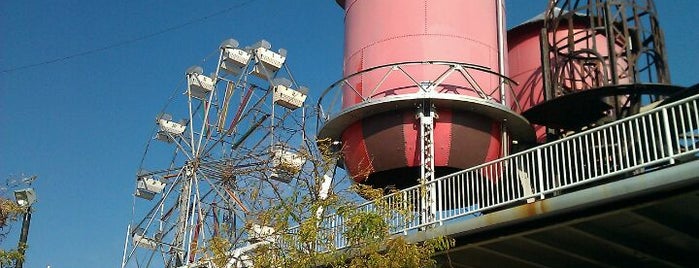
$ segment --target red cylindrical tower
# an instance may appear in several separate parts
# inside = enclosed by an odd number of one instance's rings
[[[425,164],[423,139],[419,115],[425,112],[433,116],[434,123],[427,127],[431,134],[434,166],[437,176],[476,165],[499,157],[502,151],[501,128],[504,122],[517,139],[529,139],[533,136],[527,122],[502,101],[501,84],[508,79],[504,76],[506,53],[499,50],[502,40],[503,23],[498,23],[497,1],[427,0],[348,0],[339,2],[345,10],[345,32],[344,79],[336,84],[342,91],[342,111],[324,125],[320,137],[329,137],[342,140],[345,167],[356,181],[380,187],[391,185],[401,188],[415,183],[420,176],[420,167]]]
[[[344,70],[345,77],[372,67],[388,64],[413,61],[439,60],[468,63],[483,66],[495,71],[499,70],[498,61],[498,49],[496,15],[496,1],[426,0],[393,1],[385,0],[356,0],[346,2]],[[413,86],[409,81],[394,79],[385,82],[376,92],[359,92],[363,95],[400,94],[407,91],[403,86]],[[499,77],[478,72],[474,77],[484,88],[496,88]],[[356,85],[367,84],[375,84],[382,78],[381,73],[372,72],[364,75],[361,81],[353,81]],[[437,71],[427,66],[419,66],[415,72],[421,77],[429,77]],[[344,98],[345,107],[358,103],[356,98]],[[460,94],[476,96],[474,91],[463,90]],[[495,101],[499,101],[499,95],[494,94]],[[353,91],[345,91],[350,95],[354,95]]]
[[[541,47],[540,40],[541,30],[544,26],[544,20],[545,12],[509,30],[507,34],[508,42],[509,65],[510,77],[518,84],[514,87],[515,97],[519,103],[522,110],[525,111],[536,105],[545,101],[542,61]],[[534,126],[538,143],[542,143],[546,141],[546,129],[544,126],[536,125]]]

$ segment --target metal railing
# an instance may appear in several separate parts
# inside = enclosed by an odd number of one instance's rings
[[[502,96],[507,95],[513,99],[510,109],[521,113],[519,105],[512,89],[513,80],[485,66],[449,61],[411,61],[388,64],[372,67],[350,75],[332,84],[322,92],[317,104],[317,108],[320,113],[318,119],[326,121],[357,105],[374,102],[388,96],[403,95],[411,95],[417,97],[424,97],[426,92],[432,92],[444,94],[470,96],[500,103]],[[476,79],[479,75],[504,80],[503,84],[498,84],[494,87],[486,87],[483,82]],[[428,75],[424,73],[426,68],[435,73]],[[458,80],[460,86],[454,85],[454,80]],[[375,79],[368,79],[363,76],[373,77]],[[394,81],[391,87],[389,81]]]
[[[396,213],[387,219],[391,232],[407,234],[433,226],[477,216],[484,211],[491,211],[519,203],[528,202],[576,190],[592,183],[617,178],[623,178],[654,170],[684,160],[696,160],[699,153],[699,96],[692,97],[580,133],[437,179],[426,184],[414,186],[385,196],[380,199],[364,203],[356,209],[366,211],[375,211],[379,202],[384,207],[406,206],[412,210],[411,215]],[[333,249],[341,249],[349,246],[345,235],[347,228],[341,215],[331,215],[322,222],[324,237],[332,237]],[[426,219],[423,212],[431,205],[437,205],[436,214]],[[436,188],[436,196],[427,199],[421,198],[429,187]]]

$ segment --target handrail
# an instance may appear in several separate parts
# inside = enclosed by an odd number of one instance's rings
[[[321,93],[317,103],[318,110],[321,111],[319,118],[327,119],[333,116],[325,113],[338,113],[341,107],[337,107],[336,111],[329,111],[323,107],[326,96],[335,90],[341,90],[343,85],[347,85],[353,90],[356,97],[360,97],[363,101],[353,105],[360,105],[363,103],[379,97],[373,96],[374,90],[368,96],[364,96],[363,93],[358,92],[350,85],[349,81],[354,78],[359,76],[381,70],[386,70],[381,79],[374,85],[367,87],[376,89],[381,86],[394,71],[403,75],[401,77],[409,79],[419,91],[424,85],[403,68],[407,66],[427,65],[442,66],[446,68],[442,73],[430,80],[432,84],[428,85],[434,87],[441,85],[443,81],[454,73],[458,73],[466,79],[474,91],[482,98],[499,98],[498,86],[494,89],[486,89],[490,92],[483,92],[478,82],[474,80],[469,71],[470,70],[495,76],[504,81],[504,84],[511,85],[518,85],[515,81],[485,66],[459,62],[434,60],[432,61],[410,61],[387,64],[371,67],[349,75],[333,83]],[[337,100],[333,100],[331,104],[326,106],[336,106]],[[513,107],[520,109],[519,104],[515,102]],[[514,98],[514,93],[510,88],[509,92]],[[351,107],[345,107],[345,110]]]
[[[489,162],[427,182],[429,188],[433,184],[441,187],[443,194],[437,196],[437,215],[428,221],[419,219],[419,209],[426,208],[427,204],[420,204],[420,195],[428,193],[421,190],[421,184],[382,197],[382,202],[397,204],[408,202],[416,204],[414,217],[408,218],[394,214],[388,220],[393,234],[415,232],[427,226],[475,216],[484,211],[491,211],[513,203],[538,200],[567,191],[575,191],[574,187],[579,187],[592,182],[619,176],[623,178],[654,170],[669,165],[682,158],[694,161],[699,157],[699,138],[696,134],[699,130],[699,94],[633,116]],[[327,237],[334,237],[334,249],[341,249],[348,246],[344,237],[345,227],[341,216],[331,215],[324,220],[322,229],[333,234]],[[356,208],[371,210],[376,201],[367,201]]]

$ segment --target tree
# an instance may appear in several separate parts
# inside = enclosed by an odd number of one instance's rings
[[[357,184],[335,182],[335,186],[342,185],[347,189],[332,189],[337,187],[329,187],[328,180],[334,171],[340,150],[328,141],[321,141],[317,143],[306,141],[305,146],[300,152],[307,161],[305,165],[296,178],[302,182],[290,196],[278,196],[279,200],[273,200],[270,208],[257,214],[256,221],[245,223],[251,231],[252,245],[243,252],[235,249],[226,237],[214,237],[209,241],[207,251],[211,253],[213,262],[216,267],[244,267],[252,265],[256,267],[428,267],[436,265],[431,256],[434,252],[449,249],[453,244],[453,240],[445,237],[436,238],[417,244],[408,243],[401,235],[392,235],[390,222],[412,222],[416,214],[416,200],[411,200],[397,192],[391,193],[391,198],[382,198],[386,191]],[[374,201],[370,207],[359,207],[366,201],[358,196]]]
[[[0,239],[4,239],[8,231],[6,228],[8,225],[10,223],[17,220],[24,213],[24,209],[19,206],[16,202],[7,198],[3,196],[0,196]]]

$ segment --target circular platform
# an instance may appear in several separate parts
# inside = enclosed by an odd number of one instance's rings
[[[534,106],[521,114],[532,123],[542,125],[552,128],[574,130],[592,123],[606,116],[604,112],[613,108],[603,100],[607,97],[630,95],[646,95],[669,96],[682,91],[686,88],[680,86],[663,84],[626,84],[620,85],[606,86],[565,95],[546,101]]]
[[[372,99],[363,102],[347,108],[337,115],[329,119],[321,129],[318,134],[318,139],[329,138],[333,140],[340,140],[343,131],[353,123],[358,121],[381,113],[403,111],[411,109],[416,109],[418,105],[426,101],[430,101],[436,108],[438,114],[440,109],[448,108],[456,112],[461,111],[478,114],[492,119],[496,122],[500,122],[505,125],[513,140],[524,142],[535,142],[535,137],[533,129],[526,118],[514,112],[504,105],[488,100],[474,97],[458,95],[446,93],[438,93],[431,92],[427,93],[419,93],[398,95]]]

